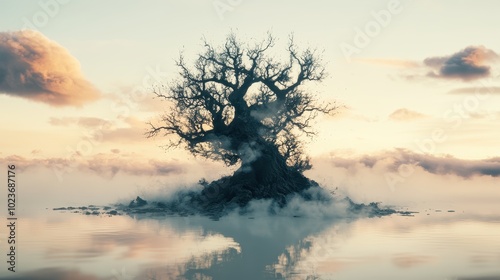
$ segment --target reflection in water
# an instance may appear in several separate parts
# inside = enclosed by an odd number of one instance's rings
[[[85,274],[77,270],[71,270],[55,268],[47,268],[28,272],[18,276],[17,275],[8,277],[0,278],[3,279],[8,279],[29,280],[88,280],[98,280],[103,279],[92,275]]]
[[[94,217],[75,215],[67,213],[48,213],[45,219],[27,218],[20,220],[19,272],[10,275],[2,266],[0,279],[102,280],[159,279],[338,279],[499,279],[500,273],[500,224],[498,218],[480,219],[476,217],[472,220],[458,214],[446,213],[421,214],[414,217],[393,216],[380,218],[347,220],[276,217],[250,217],[231,216],[215,221],[200,217],[186,217],[134,218],[122,216],[112,217]]]
[[[333,220],[311,219],[279,217],[257,217],[253,220],[246,217],[234,216],[216,221],[200,218],[196,218],[192,225],[198,224],[202,226],[205,233],[213,233],[217,232],[225,236],[231,236],[241,249],[240,252],[232,248],[219,252],[213,252],[200,256],[194,257],[185,263],[168,267],[164,265],[160,265],[146,269],[141,273],[139,279],[170,279],[174,276],[186,279],[281,279],[292,270],[282,271],[278,263],[280,257],[288,246],[300,246],[303,250],[307,248],[298,244],[306,245],[303,241],[306,237],[321,232],[334,222]],[[175,226],[170,219],[160,221],[167,226]],[[179,272],[178,276],[173,274]]]

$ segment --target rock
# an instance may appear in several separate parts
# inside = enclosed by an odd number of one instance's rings
[[[130,209],[131,208],[141,207],[144,206],[148,204],[146,200],[143,199],[138,196],[137,197],[136,199],[131,201],[129,205]]]
[[[397,213],[401,216],[408,216],[412,217],[416,215],[413,215],[420,212],[408,211],[398,211]]]

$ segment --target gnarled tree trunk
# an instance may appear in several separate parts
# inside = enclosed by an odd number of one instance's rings
[[[252,147],[254,155],[246,161],[242,161],[241,167],[231,176],[213,182],[208,186],[216,189],[217,195],[216,199],[220,202],[227,203],[235,203],[241,206],[245,206],[251,199],[273,199],[281,205],[286,204],[287,196],[291,194],[297,194],[315,184],[314,182],[309,180],[300,172],[286,164],[286,159],[279,152],[276,146],[261,139],[258,143],[254,143]]]

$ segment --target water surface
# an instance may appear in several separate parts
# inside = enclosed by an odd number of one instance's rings
[[[452,212],[429,209],[423,209],[412,217],[395,215],[379,218],[362,218],[353,220],[255,216],[251,217],[232,216],[216,221],[200,217],[170,217],[144,218],[124,216],[91,216],[53,211],[45,209],[36,214],[18,220],[18,260],[16,273],[8,272],[3,261],[0,279],[117,279],[250,279],[441,279],[500,279],[500,217],[493,215],[474,215],[460,211]]]

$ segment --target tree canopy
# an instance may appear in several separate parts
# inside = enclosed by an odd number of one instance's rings
[[[313,119],[320,113],[332,114],[337,107],[333,104],[327,103],[319,104],[313,94],[302,88],[306,82],[320,82],[327,76],[318,51],[310,49],[299,50],[291,36],[286,47],[287,57],[280,62],[274,55],[276,39],[271,35],[259,42],[250,44],[239,41],[235,34],[230,34],[221,46],[215,47],[203,39],[203,51],[199,54],[191,67],[182,54],[176,62],[179,69],[179,77],[169,85],[155,90],[155,96],[170,101],[171,106],[158,123],[150,123],[149,138],[158,135],[175,135],[176,140],[170,142],[169,147],[185,146],[192,154],[215,160],[221,160],[230,166],[240,162],[244,166],[253,162],[264,153],[278,152],[274,157],[281,157],[288,167],[301,172],[310,168],[309,158],[304,154],[301,136],[312,136],[316,133],[311,126]]]

